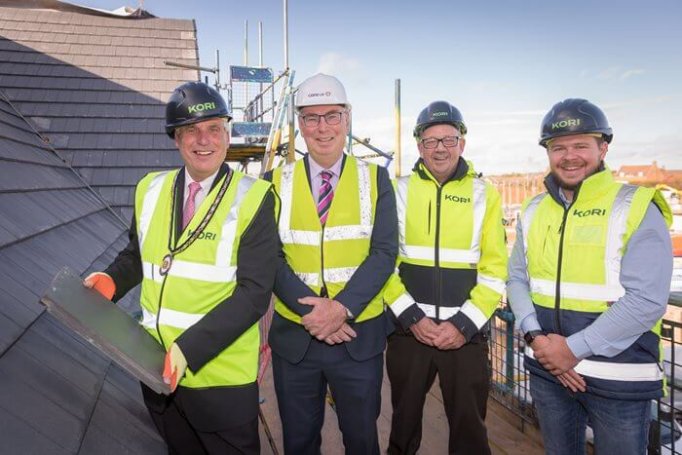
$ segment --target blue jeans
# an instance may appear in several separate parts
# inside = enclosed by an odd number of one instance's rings
[[[627,401],[605,398],[589,393],[574,393],[561,385],[531,374],[530,379],[530,391],[539,419],[546,453],[550,455],[585,455],[585,432],[588,419],[593,430],[595,454],[642,455],[646,453],[651,407],[650,400]]]

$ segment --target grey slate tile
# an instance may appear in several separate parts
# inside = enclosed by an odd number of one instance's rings
[[[127,448],[131,453],[160,454],[168,452],[158,435],[150,430],[151,419],[146,412],[133,413],[129,411],[131,407],[131,400],[123,393],[106,380],[102,389],[102,396],[98,403],[92,418],[92,422],[90,428],[105,429],[112,440]],[[87,444],[88,434],[83,444]],[[141,421],[146,425],[140,425]]]
[[[76,452],[80,444],[80,439],[86,427],[87,420],[80,416],[88,414],[93,402],[86,402],[78,389],[64,380],[18,349],[11,349],[4,354],[0,363],[0,374],[4,380],[0,391],[0,407],[12,414],[18,419],[29,422],[35,429],[61,447],[71,452]]]
[[[56,347],[56,341],[54,336],[48,337],[33,327],[19,341],[14,349],[20,350],[48,371],[46,377],[49,382],[53,382],[51,378],[58,378],[72,385],[74,389],[73,398],[64,406],[70,412],[83,420],[88,419],[91,409],[89,404],[97,400],[105,371],[95,371],[86,367],[71,353],[71,349],[65,350]],[[35,386],[42,386],[40,378],[32,378],[27,381],[36,381]],[[69,339],[69,348],[75,344],[75,340]],[[64,333],[63,337],[72,335]]]
[[[39,303],[39,298],[38,293],[42,291],[43,283],[35,284],[34,288],[28,287],[25,283],[19,282],[10,273],[12,270],[11,264],[0,266],[0,276],[2,276],[2,286],[3,292],[0,296],[0,312],[23,330],[31,324],[44,311],[44,307]],[[0,258],[5,259],[0,254]]]
[[[72,455],[73,453],[60,446],[38,431],[33,425],[18,418],[15,415],[0,407],[0,426],[3,430],[3,436],[0,440],[0,453],[5,454],[39,454],[62,455]]]
[[[13,321],[3,314],[5,313],[0,311],[0,353],[4,352],[22,335],[24,328],[18,325]]]

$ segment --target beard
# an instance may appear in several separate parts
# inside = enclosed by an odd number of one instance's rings
[[[582,182],[583,181],[577,182],[579,183],[570,184],[561,178],[557,173],[553,172],[551,173],[558,186],[564,190],[572,191],[576,191],[574,190],[579,187]]]
[[[579,181],[570,183],[563,179],[561,177],[557,171],[553,170],[550,172],[558,186],[563,189],[569,191],[574,191],[579,188],[583,181],[595,174],[598,173],[604,169],[604,164],[601,160],[598,165],[593,169],[586,173],[586,175]],[[560,166],[569,164],[573,163],[560,163]]]

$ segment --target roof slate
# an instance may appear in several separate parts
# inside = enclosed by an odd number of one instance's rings
[[[40,133],[48,137],[61,156],[70,158],[70,162],[78,171],[80,163],[94,162],[93,154],[115,151],[165,150],[176,153],[174,144],[164,133],[164,104],[173,89],[184,80],[198,80],[198,71],[166,66],[165,60],[194,65],[199,64],[194,21],[156,18],[136,20],[93,16],[71,12],[0,7],[0,55],[8,62],[0,67],[0,85],[16,108],[32,122]],[[111,166],[120,169],[103,173],[84,173],[89,184],[96,188],[112,184],[123,184],[133,187],[137,179],[124,179],[120,175],[129,163],[119,159]],[[180,161],[175,156],[167,163],[158,162],[155,154],[152,160],[135,164],[148,170],[166,169],[177,166]],[[122,213],[121,200],[109,200]],[[79,159],[78,154],[88,154],[87,159]]]
[[[3,6],[20,2],[0,0],[0,123],[0,289],[0,428],[0,454],[33,453],[68,454],[117,453],[159,454],[167,452],[144,407],[138,383],[86,342],[76,337],[48,314],[38,300],[57,271],[65,264],[83,275],[106,267],[127,242],[127,226],[131,218],[135,183],[148,171],[177,167],[181,162],[174,145],[164,132],[164,104],[172,89],[185,80],[198,80],[198,72],[164,65],[166,59],[198,66],[195,24],[190,20],[160,19],[126,19],[63,11]],[[131,313],[139,312],[139,288],[131,292],[118,304]],[[35,0],[26,4],[48,3]]]

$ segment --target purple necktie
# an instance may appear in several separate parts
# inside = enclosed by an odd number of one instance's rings
[[[331,183],[332,173],[326,170],[319,172],[322,180],[319,190],[317,209],[321,224],[324,225],[326,222],[333,197],[333,191]]]
[[[200,184],[196,182],[189,183],[189,194],[183,210],[183,218],[182,229],[184,230],[191,220],[195,212],[195,200],[196,196],[201,188]]]

